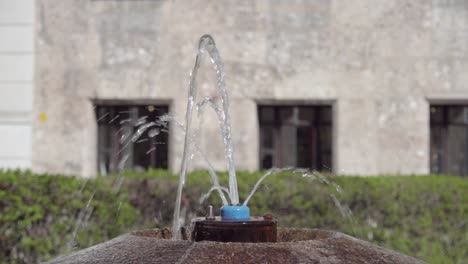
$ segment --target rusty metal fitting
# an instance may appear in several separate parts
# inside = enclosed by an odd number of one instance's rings
[[[271,221],[275,219],[274,218],[272,214],[265,214],[264,216],[263,214],[263,219],[267,221]]]

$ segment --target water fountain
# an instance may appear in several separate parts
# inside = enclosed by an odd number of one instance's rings
[[[319,174],[315,175],[303,169],[286,168],[270,170],[262,176],[241,205],[239,198],[235,170],[229,114],[229,100],[225,86],[223,64],[212,36],[204,35],[200,39],[195,65],[192,71],[189,86],[189,96],[185,121],[185,125],[181,125],[185,132],[184,149],[174,214],[172,231],[167,229],[158,229],[137,231],[126,234],[106,242],[48,262],[49,263],[326,263],[425,263],[417,259],[382,248],[338,232],[312,229],[277,228],[277,221],[269,214],[259,217],[251,217],[247,204],[263,180],[272,174],[285,171],[299,173],[305,177],[313,177],[327,184],[333,184]],[[197,144],[193,144],[191,130],[193,109],[200,109],[206,105],[210,106],[218,116],[224,143],[229,177],[229,188],[220,186],[218,178],[205,156],[213,186],[206,196],[216,189],[222,200],[221,216],[214,216],[213,206],[209,206],[207,217],[193,219],[191,228],[180,227],[180,211],[182,193],[185,182],[192,147],[203,155]],[[201,60],[208,54],[217,72],[219,92],[221,96],[221,106],[212,98],[206,98],[200,102],[196,103],[196,79]],[[339,191],[339,185],[334,187]]]

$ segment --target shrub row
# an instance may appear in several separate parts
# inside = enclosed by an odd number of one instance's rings
[[[344,177],[330,176],[325,181],[319,177],[288,173],[283,173],[267,178],[249,203],[253,215],[272,213],[279,221],[279,226],[318,228],[337,230],[403,253],[417,257],[431,263],[464,263],[468,257],[468,228],[466,223],[468,212],[468,179],[449,176],[430,176]],[[143,173],[133,173],[88,179],[55,175],[36,175],[22,171],[0,171],[0,263],[35,263],[108,240],[123,233],[136,229],[170,227],[178,178],[166,171],[154,170]],[[187,222],[195,216],[204,216],[207,204],[221,207],[221,201],[215,191],[205,202],[200,203],[200,197],[211,188],[208,174],[200,171],[189,174],[183,197],[184,216]],[[262,173],[238,173],[238,181],[241,200],[245,198]],[[220,173],[221,185],[227,185],[227,174]],[[342,191],[331,184],[327,181],[338,183]]]

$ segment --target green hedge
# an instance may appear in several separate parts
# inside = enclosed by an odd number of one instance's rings
[[[332,187],[310,178],[283,173],[267,178],[249,203],[253,215],[272,213],[279,221],[279,226],[321,228],[337,230],[424,260],[430,263],[464,263],[468,257],[468,229],[466,221],[468,214],[468,178],[446,176],[338,177],[329,176],[342,187],[343,192],[339,193]],[[99,243],[131,230],[158,227],[168,227],[171,223],[178,177],[165,171],[150,171],[139,174],[127,173],[123,176],[101,177],[89,180],[80,178],[48,175],[33,175],[29,172],[8,171],[0,173],[0,263],[37,263],[65,253]],[[208,203],[220,207],[220,200],[215,192],[203,205],[198,202],[201,195],[209,189],[209,178],[205,172],[194,172],[188,176],[183,202],[186,212],[187,221],[194,216],[203,216]],[[239,173],[238,178],[241,200],[245,199],[248,193],[262,173]],[[341,211],[337,208],[333,196],[344,206]],[[227,184],[226,174],[221,173],[221,184]],[[344,217],[348,207],[352,213],[351,217]]]
[[[108,182],[91,180],[87,181],[71,177],[38,175],[32,175],[28,172],[12,171],[0,173],[0,263],[35,263],[49,259],[59,254],[64,254],[76,249],[87,247],[114,237],[135,223],[139,212],[128,203],[128,197],[126,192],[113,193],[111,186]]]

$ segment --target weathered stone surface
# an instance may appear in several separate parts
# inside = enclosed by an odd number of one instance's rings
[[[429,173],[429,105],[434,100],[467,102],[468,98],[468,5],[466,0],[392,0],[380,1],[364,0],[354,1],[332,0],[237,0],[107,1],[39,0],[37,6],[34,113],[47,113],[47,122],[34,119],[32,169],[37,172],[53,172],[87,176],[96,175],[96,118],[93,113],[92,99],[160,102],[169,102],[171,111],[182,117],[186,107],[188,75],[193,64],[198,38],[204,34],[212,34],[225,61],[226,77],[232,104],[233,135],[236,163],[239,170],[257,170],[259,165],[259,132],[256,106],[259,102],[288,103],[333,103],[333,169],[336,173],[368,175],[395,173]],[[226,170],[218,125],[214,116],[208,116],[200,133],[200,145],[216,169]],[[173,172],[179,169],[183,145],[181,141],[182,133],[175,128],[171,130],[169,161]],[[203,67],[199,81],[200,94],[213,95],[213,68],[207,63]],[[206,168],[202,161],[194,160],[193,168]]]
[[[313,229],[280,229],[278,233],[279,243],[229,243],[207,242],[193,242],[185,240],[174,241],[169,239],[170,234],[157,230],[138,231],[121,236],[109,241],[48,262],[48,264],[71,263],[83,264],[96,263],[166,263],[181,263],[190,264],[201,263],[205,264],[212,263],[277,263],[288,264],[305,263],[338,264],[342,263],[353,264],[424,264],[425,262],[369,243],[338,232]]]

